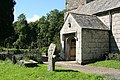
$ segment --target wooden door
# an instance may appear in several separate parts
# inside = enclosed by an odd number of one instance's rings
[[[70,60],[75,60],[76,58],[76,40],[74,39],[71,40],[70,49]]]

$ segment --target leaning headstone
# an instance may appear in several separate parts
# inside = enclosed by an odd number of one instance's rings
[[[20,60],[19,63],[21,66],[30,67],[34,67],[39,66],[37,64],[39,63],[33,60],[24,61],[26,60]]]
[[[55,69],[55,57],[57,56],[54,55],[56,47],[56,45],[52,43],[51,43],[48,50],[48,70],[50,71],[54,71]]]

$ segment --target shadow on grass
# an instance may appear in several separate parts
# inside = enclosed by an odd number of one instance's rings
[[[55,72],[77,72],[79,71],[73,70],[55,70]]]
[[[32,68],[36,67],[40,67],[37,65],[23,65],[26,67]]]

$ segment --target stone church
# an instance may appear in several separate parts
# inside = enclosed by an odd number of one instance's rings
[[[103,58],[105,54],[112,53],[119,53],[120,51],[120,0],[66,0],[66,6],[67,12],[65,13],[64,20],[64,24],[60,32],[61,42],[61,58],[64,60],[71,60],[81,64],[84,63],[92,62],[93,60],[97,60]]]

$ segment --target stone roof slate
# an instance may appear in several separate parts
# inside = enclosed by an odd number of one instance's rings
[[[81,6],[77,8],[79,9],[77,9],[69,12],[73,12],[83,14],[91,14],[89,15],[96,14],[97,13],[106,11],[111,10],[116,8],[120,8],[120,0],[96,0],[87,4],[82,7]]]
[[[105,25],[104,24],[102,21],[97,18],[97,16],[93,15],[86,15],[82,14],[70,13],[76,21],[80,26],[81,28],[94,29],[108,30],[110,29]]]

